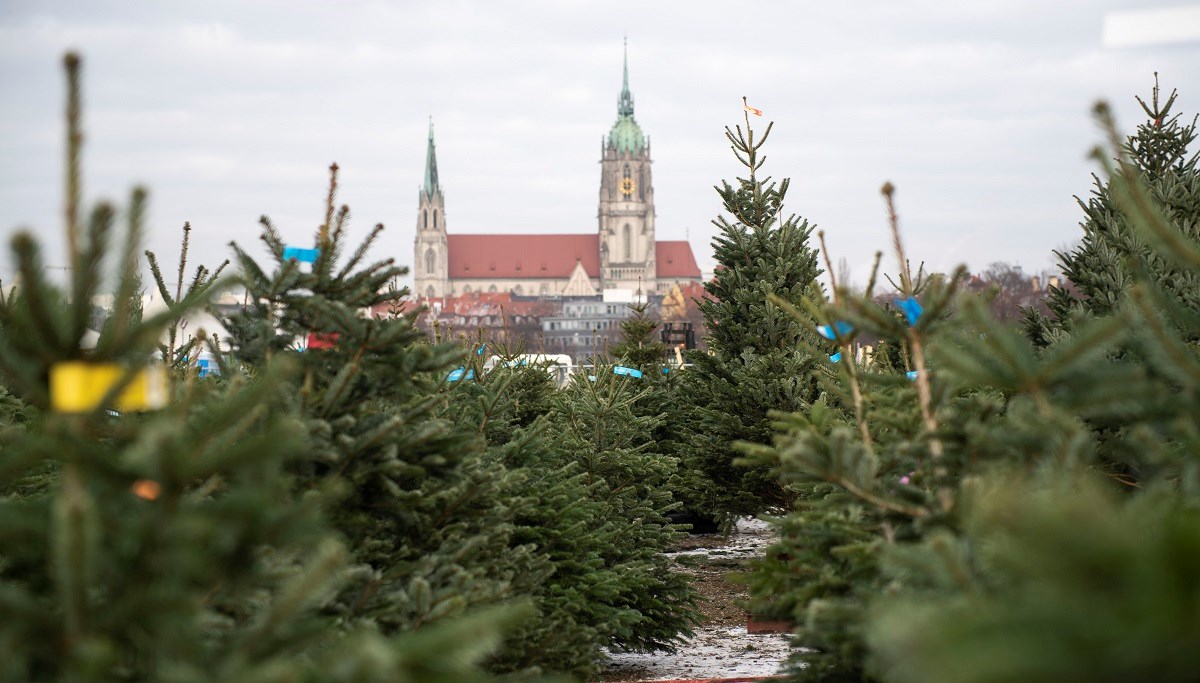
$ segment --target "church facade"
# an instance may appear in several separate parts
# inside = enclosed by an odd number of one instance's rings
[[[656,241],[655,216],[649,140],[635,120],[626,59],[616,121],[603,141],[597,229],[592,233],[566,234],[452,234],[447,231],[445,198],[439,181],[432,125],[428,137],[424,182],[419,192],[417,226],[414,248],[414,294],[424,298],[452,297],[479,292],[510,292],[517,296],[582,297],[599,295],[608,289],[639,290],[646,295],[664,293],[674,285],[701,281],[701,274],[688,241]]]

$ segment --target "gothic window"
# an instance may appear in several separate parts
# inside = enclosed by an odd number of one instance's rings
[[[438,219],[437,213],[437,209],[434,209],[432,219],[433,217],[433,226],[436,230],[437,227]]]
[[[431,248],[425,252],[425,270],[428,275],[434,273],[436,266],[436,257],[435,253]]]
[[[428,229],[428,218],[429,220],[428,209],[422,211],[422,229]]]
[[[435,290],[434,290],[433,286],[429,286],[426,291],[426,297],[429,298],[434,298],[435,294]]]
[[[645,197],[645,171],[644,167],[639,167],[637,187],[638,187],[639,199],[644,201]]]
[[[623,228],[624,259],[627,262],[631,261],[631,228],[629,224],[625,224]]]

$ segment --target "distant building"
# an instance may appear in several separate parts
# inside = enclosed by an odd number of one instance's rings
[[[421,300],[425,310],[419,318],[419,324],[430,333],[435,333],[443,340],[461,339],[465,336],[471,340],[481,334],[485,339],[510,345],[512,351],[541,352],[541,318],[546,315],[556,314],[559,309],[559,302],[531,297],[520,297],[504,292],[488,294],[476,293],[454,297],[445,297]]]
[[[541,320],[542,340],[546,353],[567,354],[577,363],[584,363],[594,355],[606,355],[608,346],[619,341],[621,322],[632,315],[631,303],[644,301],[644,297],[637,295],[632,290],[605,290],[603,297],[565,298],[561,300],[561,308],[556,314],[543,316]]]
[[[635,120],[626,59],[617,120],[602,142],[601,169],[597,232],[589,234],[450,234],[447,230],[445,197],[439,180],[432,124],[429,132],[424,180],[418,199],[417,234],[414,245],[414,294],[420,298],[455,297],[463,294],[508,292],[518,296],[555,297],[587,297],[612,289],[640,290],[647,294],[663,294],[674,285],[701,281],[701,274],[688,241],[657,241],[649,140]]]

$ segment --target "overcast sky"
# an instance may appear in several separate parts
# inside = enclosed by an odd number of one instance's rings
[[[1200,42],[1114,48],[1101,42],[1105,14],[1173,4],[1168,0],[946,0],[830,2],[443,1],[208,0],[204,3],[4,0],[0,5],[0,230],[6,236],[30,226],[49,242],[48,263],[61,262],[62,51],[75,48],[85,56],[86,195],[124,202],[130,187],[141,182],[151,188],[150,247],[174,264],[180,225],[193,223],[193,256],[212,264],[228,256],[227,242],[256,244],[258,216],[269,215],[291,243],[306,245],[320,220],[328,164],[336,160],[343,169],[341,199],[352,206],[356,236],[380,221],[388,228],[374,254],[410,263],[429,116],[433,116],[450,232],[590,232],[596,229],[601,140],[616,118],[623,36],[628,34],[630,79],[637,119],[652,141],[658,239],[690,239],[702,267],[711,268],[712,220],[722,209],[712,186],[741,172],[721,132],[742,120],[741,96],[766,113],[754,126],[774,121],[765,172],[792,179],[788,208],[826,231],[834,261],[847,258],[857,278],[864,278],[872,251],[888,244],[879,185],[895,182],[902,224],[912,257],[946,270],[963,261],[977,271],[1000,259],[1034,271],[1052,268],[1051,249],[1076,240],[1080,213],[1072,195],[1088,193],[1093,167],[1085,155],[1100,138],[1088,114],[1096,98],[1109,99],[1126,129],[1142,120],[1132,95],[1148,96],[1156,69],[1165,88],[1177,87],[1187,118],[1200,109]],[[12,278],[8,254],[0,262],[0,277]]]

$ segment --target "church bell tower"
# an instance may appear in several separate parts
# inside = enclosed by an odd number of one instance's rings
[[[627,49],[626,45],[623,75],[623,86],[618,99],[618,117],[607,136],[602,142],[601,177],[598,218],[602,289],[640,289],[645,294],[656,292],[655,218],[649,141],[634,118],[633,100],[629,87]]]
[[[424,181],[420,190],[413,264],[414,278],[414,294],[419,297],[440,297],[450,295],[448,275],[448,248],[443,194],[439,183],[432,120],[429,129]]]

